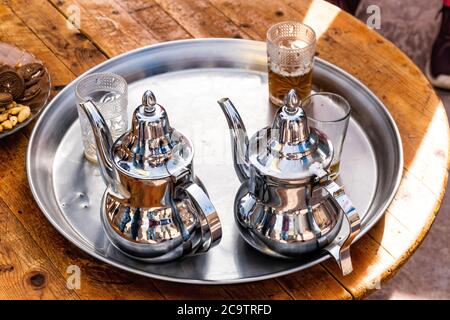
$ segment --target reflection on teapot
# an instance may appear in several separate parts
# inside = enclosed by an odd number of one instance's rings
[[[79,104],[86,113],[94,132],[97,149],[97,153],[102,175],[107,187],[102,200],[101,215],[103,227],[111,243],[128,255],[150,262],[165,262],[187,255],[205,252],[220,242],[222,232],[218,215],[206,192],[204,187],[193,173],[193,147],[191,141],[177,130],[171,127],[165,109],[157,103],[152,91],[146,91],[143,96],[141,105],[134,111],[131,130],[125,133],[114,142],[105,121],[92,101]]]
[[[272,126],[261,129],[249,141],[244,124],[238,112],[229,99],[225,98],[218,101],[226,117],[231,133],[234,165],[237,175],[242,183],[235,200],[235,218],[242,236],[252,247],[266,254],[277,257],[292,258],[315,251],[322,248],[328,251],[337,261],[344,275],[353,271],[349,250],[350,245],[360,229],[360,220],[357,212],[341,187],[329,179],[329,168],[333,154],[333,147],[325,134],[308,126],[306,117],[295,91],[291,90],[287,95],[284,103],[275,116]]]

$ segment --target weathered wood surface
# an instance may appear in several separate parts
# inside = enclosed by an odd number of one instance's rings
[[[114,298],[137,299],[215,298],[220,299],[341,299],[362,298],[395,273],[421,243],[432,223],[441,203],[447,179],[449,135],[447,118],[442,104],[425,78],[414,64],[392,44],[352,17],[324,1],[274,0],[270,1],[194,0],[114,0],[0,0],[0,41],[8,42],[30,51],[46,63],[52,76],[53,94],[84,71],[110,57],[138,47],[163,41],[200,37],[228,37],[264,40],[267,28],[275,22],[292,19],[304,21],[313,26],[318,34],[318,55],[353,74],[369,87],[385,103],[398,125],[403,142],[405,162],[405,170],[399,191],[383,219],[351,249],[355,270],[350,276],[342,277],[332,260],[307,270],[279,278],[255,283],[225,286],[204,286],[184,285],[149,279],[124,272],[93,259],[69,243],[46,220],[34,201],[28,186],[25,169],[25,154],[31,127],[0,141],[0,158],[4,169],[0,178],[0,298],[63,299],[110,299]],[[70,275],[66,270],[72,264],[81,268],[81,287],[75,290],[67,288],[66,281]],[[80,30],[69,28],[67,22],[75,10],[79,11],[81,20]]]

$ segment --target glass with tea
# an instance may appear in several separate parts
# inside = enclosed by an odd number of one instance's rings
[[[277,106],[282,106],[285,95],[292,89],[295,89],[302,99],[310,95],[312,84],[312,71],[316,45],[316,36],[314,30],[310,27],[299,22],[291,21],[278,23],[272,26],[267,33],[267,47],[268,61],[269,93],[270,101]]]

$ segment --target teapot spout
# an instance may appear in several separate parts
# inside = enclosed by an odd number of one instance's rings
[[[93,102],[89,100],[79,104],[83,111],[85,112],[90,123],[94,134],[97,152],[97,158],[99,163],[102,176],[106,185],[112,188],[113,193],[127,197],[123,193],[124,188],[121,185],[117,170],[114,166],[111,154],[111,150],[113,143],[111,134],[105,120]]]
[[[234,106],[231,101],[227,98],[221,98],[218,102],[226,118],[229,127],[233,153],[233,160],[236,173],[240,181],[242,182],[249,179],[249,174],[250,168],[248,154],[248,148],[249,142],[245,126],[239,114]]]

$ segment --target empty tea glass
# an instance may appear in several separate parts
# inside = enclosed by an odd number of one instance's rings
[[[127,83],[125,79],[117,74],[109,73],[95,73],[86,76],[79,80],[75,88],[75,92],[77,103],[77,109],[81,127],[81,131],[85,157],[92,162],[97,162],[95,138],[86,115],[78,104],[89,100],[93,101],[106,121],[112,135],[113,141],[127,131],[127,105],[128,96]]]
[[[339,170],[341,154],[349,122],[351,111],[351,107],[347,100],[337,94],[326,92],[321,92],[319,93],[313,94],[303,100],[301,105],[307,116],[309,126],[310,126],[319,130],[326,134],[333,146],[334,152],[330,168],[332,179],[336,179],[339,174]]]
[[[270,102],[278,106],[282,106],[285,95],[292,89],[295,89],[302,99],[305,98],[311,94],[312,80],[312,71],[316,45],[316,36],[314,30],[310,27],[297,21],[288,21],[275,24],[268,29],[267,36],[268,74]]]

